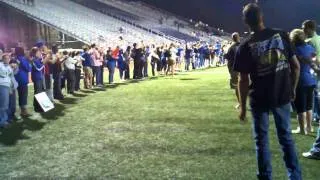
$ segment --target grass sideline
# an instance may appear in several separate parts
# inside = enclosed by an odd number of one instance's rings
[[[235,97],[229,87],[227,70],[223,67],[188,73],[181,73],[173,78],[169,77],[150,78],[144,81],[136,81],[110,86],[103,90],[85,91],[56,104],[56,109],[35,120],[29,119],[16,123],[9,129],[0,131],[0,179],[8,179],[12,177],[50,179],[48,178],[87,179],[190,179],[248,180],[255,179],[256,164],[254,146],[251,133],[251,123],[241,125],[237,118],[238,113],[234,108]],[[294,135],[305,180],[315,180],[319,178],[319,161],[303,159],[301,153],[309,148],[316,137]],[[274,124],[271,117],[270,136],[274,179],[287,179],[281,152],[276,138]],[[30,105],[32,104],[31,95],[33,90],[30,90]],[[293,119],[293,128],[298,124]]]

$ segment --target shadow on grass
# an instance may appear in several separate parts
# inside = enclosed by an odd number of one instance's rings
[[[97,91],[106,91],[106,88],[95,88],[92,90]]]
[[[48,112],[44,113],[41,114],[42,118],[48,120],[56,120],[60,117],[65,115],[64,110],[67,108],[64,105],[60,104],[55,104],[55,108],[52,110]]]
[[[14,122],[13,124],[8,127],[10,128],[0,130],[1,133],[0,138],[0,143],[7,146],[11,146],[16,144],[18,140],[28,139],[31,137],[29,137],[24,134],[23,133],[24,130],[36,131],[42,129],[46,123],[37,121],[36,120],[32,120],[28,118],[27,118],[22,121],[24,122],[17,123],[19,122]]]
[[[71,98],[67,97],[62,100],[60,102],[64,104],[76,104],[77,100],[76,98]]]
[[[178,80],[184,81],[188,81],[199,80],[199,78],[182,78]]]
[[[87,93],[91,94],[96,93],[95,91],[91,90],[80,90],[80,92]]]
[[[74,97],[80,98],[88,96],[89,95],[83,94],[73,94]]]

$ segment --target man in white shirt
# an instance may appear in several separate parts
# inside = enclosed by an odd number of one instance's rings
[[[77,62],[78,61],[73,58],[68,56],[68,52],[66,51],[64,51],[63,54],[64,55],[66,60],[65,61],[64,63],[65,67],[65,73],[67,81],[67,93],[70,94],[74,94],[75,86],[75,65]]]

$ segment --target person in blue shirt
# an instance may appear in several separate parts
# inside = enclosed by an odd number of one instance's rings
[[[303,31],[304,30],[296,29],[290,33],[290,38],[295,47],[295,51],[300,63],[300,77],[298,85],[296,92],[296,98],[294,103],[298,116],[299,127],[291,132],[296,133],[307,134],[313,132],[312,124],[312,120],[313,112],[312,114],[313,102],[313,93],[316,86],[316,80],[311,72],[312,71],[311,67],[312,65],[311,61],[315,56],[315,50],[312,46],[305,43],[306,36]],[[306,122],[306,125],[303,123]]]
[[[198,69],[199,67],[199,63],[200,65],[199,60],[199,55],[200,57],[199,53],[198,46],[196,43],[194,46],[194,51],[195,55],[194,60],[194,69]]]
[[[320,57],[320,36],[318,36],[316,32],[317,28],[317,24],[316,21],[311,20],[307,20],[303,22],[302,27],[308,39],[307,38],[306,42],[316,49],[316,62],[319,63]],[[311,159],[316,159],[320,160],[320,126],[317,131],[317,137],[310,150],[307,152],[302,153],[303,157]],[[317,115],[319,112],[319,84],[320,86],[319,79],[319,75],[320,73],[318,69],[317,71],[317,86],[315,92],[315,108]],[[315,117],[316,119],[316,123],[317,121],[317,117]]]
[[[30,115],[27,110],[28,91],[29,77],[29,73],[31,72],[32,68],[32,67],[29,61],[25,56],[25,53],[23,48],[21,47],[16,47],[15,49],[16,59],[17,57],[18,70],[17,75],[16,73],[15,78],[19,85],[17,89],[18,93],[19,104],[21,111],[21,115],[22,117],[26,117],[30,116]]]
[[[124,78],[126,67],[125,61],[123,56],[124,52],[123,54],[123,49],[120,49],[119,53],[118,64],[119,73],[120,77],[120,81],[124,81]]]
[[[107,67],[109,71],[109,84],[113,84],[114,82],[114,75],[115,69],[117,65],[117,60],[118,60],[120,55],[119,51],[119,47],[118,47],[114,50],[109,52],[110,54],[106,57],[108,57],[107,62]]]
[[[83,69],[84,75],[84,88],[87,89],[92,89],[92,80],[93,76],[92,65],[92,60],[91,56],[88,51],[88,47],[85,47],[84,46],[82,55],[81,55],[84,60],[82,62]]]
[[[205,48],[202,44],[199,49],[199,61],[200,59],[199,64],[199,68],[204,68],[205,58]]]
[[[40,93],[43,92],[44,92],[43,82],[44,74],[43,69],[44,71],[44,64],[43,60],[41,56],[41,51],[37,48],[35,47],[31,49],[30,54],[30,59],[32,62],[32,67],[31,76],[34,86],[34,93],[35,95]],[[43,112],[42,108],[41,107],[35,98],[33,103],[34,107],[34,111],[39,113]]]

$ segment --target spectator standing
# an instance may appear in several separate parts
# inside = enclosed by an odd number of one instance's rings
[[[67,51],[64,51],[63,54],[66,58],[65,63],[64,61],[65,67],[65,73],[67,81],[67,93],[70,94],[74,94],[75,88],[75,65],[77,62],[77,60],[73,57],[75,57],[75,53],[73,53],[71,57],[69,56]]]
[[[125,60],[123,55],[123,51],[121,48],[118,53],[119,53],[117,62],[118,70],[119,68],[120,81],[124,81],[125,77],[125,73],[126,67]]]
[[[87,89],[92,89],[92,85],[93,79],[92,81],[93,76],[92,67],[92,60],[91,56],[88,51],[88,49],[86,46],[83,50],[82,59],[83,57],[83,63],[82,61],[84,76],[84,88]]]
[[[300,68],[299,63],[292,49],[288,33],[277,30],[266,28],[264,25],[262,12],[259,6],[255,2],[245,6],[243,12],[243,19],[253,33],[248,39],[239,46],[235,59],[234,70],[240,72],[239,89],[241,110],[239,117],[241,121],[245,121],[246,113],[246,102],[250,86],[250,103],[253,120],[254,137],[256,145],[256,150],[258,169],[258,179],[268,180],[272,178],[272,174],[271,157],[269,147],[268,128],[269,130],[269,112],[273,112],[279,142],[283,152],[283,157],[286,166],[289,179],[300,180],[302,179],[300,166],[298,160],[293,139],[291,134],[290,105],[291,100],[295,98],[295,91],[298,83]],[[251,80],[251,84],[249,87],[249,74]]]
[[[129,80],[130,78],[130,63],[132,58],[131,57],[131,48],[129,45],[124,53],[125,65],[125,80]]]
[[[305,33],[299,29],[294,29],[290,34],[290,38],[295,48],[295,51],[299,61],[300,65],[300,77],[298,85],[296,92],[296,98],[294,103],[298,116],[299,127],[291,132],[296,133],[307,134],[313,132],[312,123],[312,107],[314,90],[316,85],[316,80],[311,73],[312,59],[315,55],[315,50],[312,46],[305,43]]]
[[[93,62],[92,66],[93,72],[93,79],[96,79],[94,84],[94,80],[93,81],[93,85],[95,84],[97,87],[102,86],[101,77],[101,67],[102,63],[99,51],[97,49],[95,44],[94,43],[91,47],[91,49],[89,53],[91,54],[92,62]]]
[[[34,95],[44,92],[43,80],[44,78],[44,64],[45,62],[42,58],[41,51],[36,47],[35,47],[31,49],[30,54],[30,58],[32,65],[32,69],[31,76],[34,86]],[[34,97],[33,107],[34,105],[34,111],[39,113],[43,112],[43,111],[37,100]]]
[[[111,52],[111,58],[108,60],[107,65],[109,72],[109,84],[113,84],[114,82],[114,75],[115,69],[117,65],[117,64],[116,60],[117,61],[119,57],[119,47],[116,48],[116,49]]]
[[[2,52],[1,56],[0,67],[0,100],[1,98],[0,105],[0,128],[6,128],[9,124],[8,119],[9,121],[8,112],[9,107],[10,95],[11,87],[13,86],[12,83],[13,72],[9,64],[10,60],[10,55],[8,54],[3,54]]]
[[[26,57],[25,54],[24,49],[20,47],[16,47],[15,49],[15,53],[17,58],[18,70],[17,74],[15,74],[15,78],[18,83],[18,89],[17,87],[18,95],[18,100],[21,112],[21,114],[19,114],[23,117],[27,117],[30,116],[27,109],[28,99],[28,93],[29,75],[30,71],[31,73],[32,67],[29,61]]]
[[[302,26],[305,33],[308,39],[307,38],[307,43],[311,45],[315,48],[316,56],[316,64],[319,65],[320,59],[320,36],[318,36],[316,32],[317,24],[316,22],[311,20],[304,21]],[[320,159],[320,125],[317,132],[317,137],[312,147],[309,151],[302,154],[303,156],[304,157],[314,159]],[[318,73],[317,80],[317,90],[316,99],[318,103],[316,104],[315,104],[319,110],[320,95],[319,91],[320,87],[320,73]]]
[[[15,116],[16,108],[16,92],[18,85],[18,83],[15,78],[14,75],[18,73],[19,69],[18,65],[16,60],[10,61],[10,66],[12,70],[13,74],[11,76],[11,82],[10,93],[9,100],[8,115],[8,122],[11,123],[14,119],[17,120],[21,119],[21,117],[19,117]]]
[[[176,59],[176,55],[177,51],[174,45],[175,44],[171,44],[169,49],[167,50],[167,54],[168,60],[167,58],[168,64],[168,68],[166,74],[167,76],[169,72],[171,72],[171,76],[175,75],[174,74],[174,67]]]
[[[190,48],[189,47],[188,43],[186,46],[185,55],[185,71],[189,71],[190,69],[190,65],[192,57],[192,51],[194,51]]]
[[[240,106],[239,94],[238,89],[238,79],[239,73],[233,70],[235,58],[236,53],[240,44],[240,37],[238,33],[233,33],[232,35],[233,43],[226,54],[225,54],[224,58],[228,60],[228,68],[230,76],[230,88],[235,90],[235,96],[236,94],[238,105],[237,103],[236,108],[237,110]]]
[[[64,98],[61,88],[62,86],[62,76],[64,68],[63,65],[65,60],[60,54],[58,51],[58,48],[55,44],[52,48],[52,56],[53,62],[52,66],[53,82],[53,93],[54,99],[61,100],[65,99]]]
[[[79,51],[75,53],[75,58],[73,58],[77,61],[75,65],[75,91],[79,91],[80,89],[81,72],[82,67],[82,63],[84,60],[85,59],[81,56]]]

